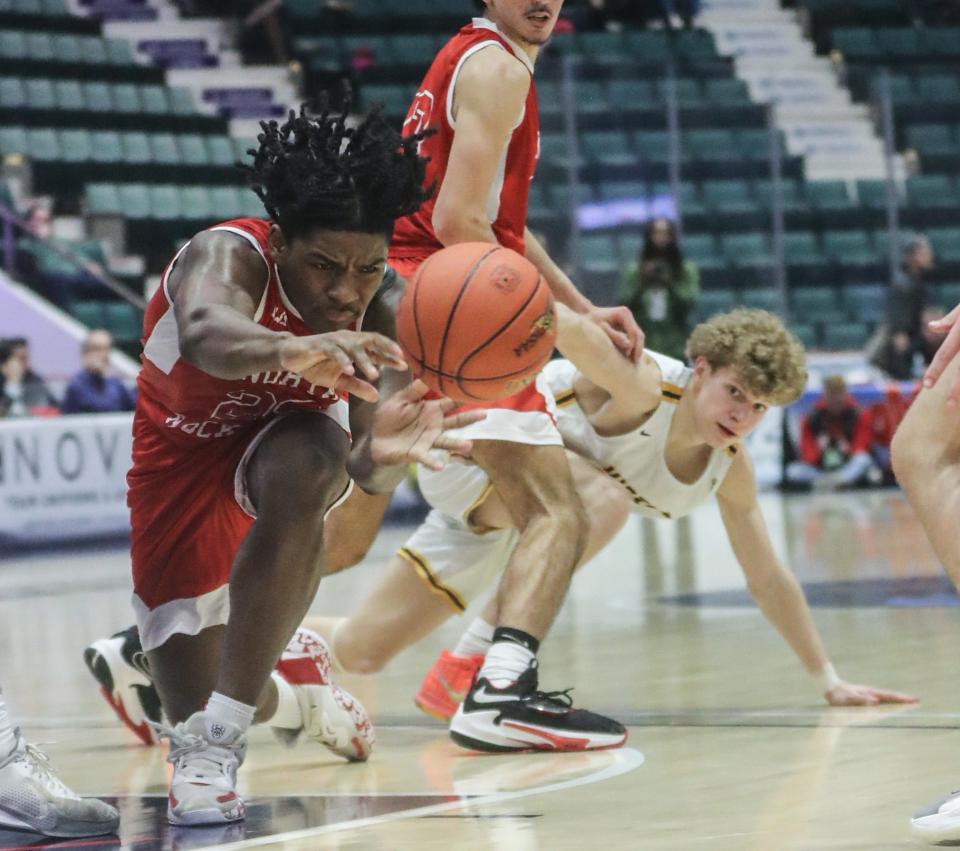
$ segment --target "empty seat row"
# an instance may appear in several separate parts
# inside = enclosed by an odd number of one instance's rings
[[[62,17],[70,14],[64,0],[0,0],[0,14],[6,14]]]
[[[82,129],[64,129],[1,127],[0,132],[0,154],[20,154],[42,162],[81,163],[108,163],[137,165],[231,167],[240,159],[248,158],[246,151],[250,146],[249,141],[225,136],[192,134],[98,131]]]
[[[183,87],[167,87],[159,85],[13,77],[0,77],[0,107],[16,109],[83,111],[100,114],[107,113],[162,115],[193,115],[196,111],[191,90]]]
[[[142,333],[143,315],[140,310],[127,302],[121,301],[81,300],[71,304],[69,309],[74,318],[93,329],[103,328],[110,331],[116,341],[121,343],[141,338]]]
[[[90,183],[85,186],[84,200],[86,213],[96,216],[119,216],[133,220],[182,220],[211,222],[216,219],[223,220],[240,216],[265,216],[261,201],[252,191],[235,186],[209,186],[131,183]]]
[[[47,63],[51,65],[128,66],[134,64],[132,49],[126,40],[87,35],[80,35],[9,30],[0,30],[0,60],[14,60]]]
[[[919,28],[911,27],[889,28],[856,27],[835,29],[832,35],[832,45],[850,61],[878,62],[895,61],[913,62],[918,61],[941,61],[960,58],[960,28],[941,27],[935,28]]]

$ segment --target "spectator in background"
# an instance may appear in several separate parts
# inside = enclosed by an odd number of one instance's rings
[[[11,416],[55,413],[58,403],[47,387],[43,379],[31,369],[28,340],[19,337],[0,341],[0,415]]]
[[[878,341],[869,360],[893,378],[909,381],[928,361],[926,354],[930,344],[924,342],[923,314],[927,306],[928,292],[924,279],[934,267],[934,254],[929,240],[923,235],[910,233],[902,236],[900,268],[894,276],[888,292],[886,315],[882,329],[878,333]]]
[[[870,418],[848,394],[846,383],[840,375],[825,377],[823,396],[816,402],[813,410],[803,418],[801,426],[799,460],[787,465],[786,476],[788,483],[810,485],[817,489],[832,489],[882,481],[882,473],[870,454],[873,437]]]
[[[867,415],[872,437],[871,441],[870,452],[876,463],[882,471],[885,483],[892,485],[895,481],[890,460],[890,448],[893,437],[916,394],[904,394],[898,384],[890,382],[884,389],[884,398],[871,406],[867,411]]]
[[[626,269],[620,298],[632,311],[638,323],[645,333],[645,347],[681,360],[685,360],[685,347],[692,325],[691,318],[699,293],[699,270],[693,262],[684,260],[678,243],[675,224],[664,217],[649,220],[644,231],[644,240],[638,260]]]
[[[135,396],[118,377],[108,375],[112,348],[112,337],[106,330],[93,330],[88,333],[81,347],[82,370],[72,378],[67,388],[62,409],[64,414],[87,413],[101,413],[134,410]]]

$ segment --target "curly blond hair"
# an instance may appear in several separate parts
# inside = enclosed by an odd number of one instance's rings
[[[801,395],[806,385],[807,377],[804,348],[797,338],[791,334],[777,316],[767,311],[756,309],[739,308],[730,312],[716,315],[695,327],[687,342],[687,353],[691,361],[703,356],[713,369],[731,367],[749,392],[775,405],[789,404]]]

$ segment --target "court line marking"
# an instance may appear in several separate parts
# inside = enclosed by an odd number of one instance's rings
[[[613,761],[611,765],[590,774],[564,781],[520,790],[463,798],[448,802],[354,820],[349,820],[328,825],[208,847],[211,851],[234,851],[311,838],[347,830],[361,829],[395,821],[446,812],[467,807],[495,804],[541,794],[554,792],[600,782],[625,774],[638,768],[644,763],[644,755],[633,748],[624,748],[608,752]],[[531,755],[530,759],[536,759],[538,755]]]

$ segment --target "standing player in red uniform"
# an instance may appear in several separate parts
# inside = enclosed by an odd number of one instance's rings
[[[302,114],[280,127],[266,124],[248,177],[272,220],[242,219],[220,224],[196,235],[171,261],[147,310],[128,499],[131,510],[134,602],[143,649],[170,727],[161,732],[171,740],[172,779],[167,817],[176,825],[227,822],[243,818],[245,808],[234,787],[245,754],[245,732],[255,718],[314,738],[349,759],[365,759],[373,740],[369,720],[349,695],[330,685],[327,650],[318,637],[297,628],[315,595],[323,564],[324,515],[350,492],[351,478],[370,490],[393,489],[409,462],[436,447],[470,448],[443,432],[474,417],[445,417],[450,401],[423,402],[426,386],[416,382],[375,405],[380,367],[402,372],[393,384],[408,380],[399,347],[383,334],[357,331],[360,323],[390,333],[394,322],[387,295],[371,302],[385,276],[387,248],[395,217],[414,211],[427,195],[417,137],[403,140],[376,114],[349,131],[342,115],[311,119]]]
[[[528,195],[539,153],[538,107],[533,72],[538,52],[552,34],[563,0],[474,0],[483,15],[464,27],[439,51],[418,90],[403,127],[407,135],[430,129],[436,132],[421,143],[420,152],[429,158],[426,182],[439,185],[438,195],[398,222],[390,251],[390,264],[408,279],[425,259],[444,246],[471,241],[497,242],[526,256],[539,269],[558,301],[601,324],[626,358],[639,359],[643,338],[627,308],[596,308],[579,292],[526,227]],[[498,724],[508,720],[528,730],[527,741],[516,746],[549,749],[608,747],[623,743],[627,733],[618,723],[539,692],[536,654],[560,607],[588,537],[589,522],[577,492],[553,412],[549,408],[541,377],[522,392],[487,409],[486,428],[471,427],[474,461],[483,468],[519,532],[519,542],[502,577],[496,599],[497,621],[475,625],[490,650],[451,728],[456,742],[492,751],[501,747]],[[411,564],[394,565],[393,571],[414,570]]]

